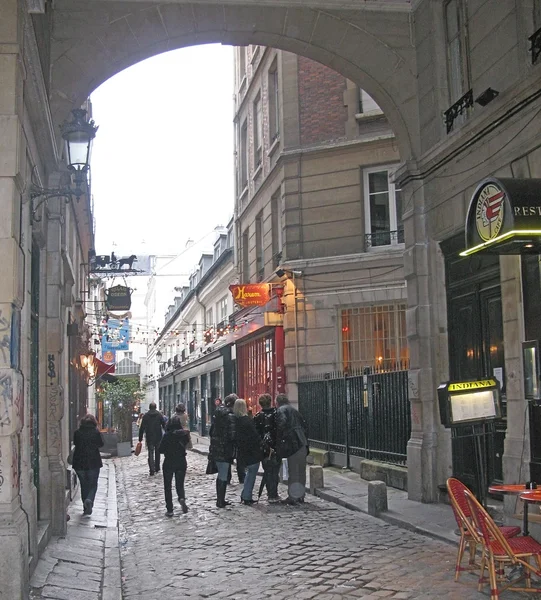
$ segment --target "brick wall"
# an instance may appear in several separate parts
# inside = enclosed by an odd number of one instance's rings
[[[344,92],[346,88],[346,79],[338,73],[318,63],[303,57],[298,56],[298,75],[301,146],[309,145],[325,141],[345,138],[345,124],[347,120],[347,109],[344,105]]]

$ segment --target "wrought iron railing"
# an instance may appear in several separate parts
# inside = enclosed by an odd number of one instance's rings
[[[470,89],[456,102],[447,110],[444,112],[445,118],[446,130],[448,135],[452,131],[454,122],[458,117],[466,112],[468,108],[472,107],[474,103],[473,94],[473,90]]]
[[[365,234],[365,246],[367,250],[373,247],[393,245],[404,243],[404,228],[393,231],[381,231],[373,233]]]
[[[323,375],[299,382],[299,409],[306,421],[311,445],[331,451],[345,454],[348,466],[351,455],[387,463],[402,465],[406,465],[407,445],[411,432],[410,406],[408,398],[408,371],[393,372],[353,376],[349,376],[339,373]]]
[[[536,64],[538,59],[541,54],[541,28],[539,28],[533,35],[529,37],[531,44],[530,50],[532,57],[532,64]]]

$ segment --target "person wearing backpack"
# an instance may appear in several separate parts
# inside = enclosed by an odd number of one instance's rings
[[[163,470],[164,491],[166,507],[166,516],[171,518],[174,514],[173,509],[172,486],[173,475],[174,477],[177,497],[184,515],[189,511],[186,502],[184,485],[187,467],[186,454],[186,448],[190,442],[190,432],[182,427],[182,423],[180,417],[175,415],[168,421],[166,431],[159,446],[159,453],[164,455]]]
[[[272,406],[272,397],[268,394],[263,394],[258,397],[258,402],[262,410],[254,417],[254,422],[259,435],[262,441],[263,456],[262,463],[264,474],[263,478],[267,492],[268,503],[275,503],[281,501],[278,493],[279,473],[281,462],[276,453],[276,408]]]

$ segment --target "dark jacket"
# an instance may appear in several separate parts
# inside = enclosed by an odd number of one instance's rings
[[[166,423],[162,414],[157,409],[150,409],[143,417],[139,431],[139,441],[143,441],[143,435],[146,434],[146,443],[157,444],[161,441],[162,435],[162,428],[164,428]]]
[[[261,445],[261,439],[257,431],[253,419],[247,415],[240,417],[236,417],[235,430],[235,440],[237,451],[237,456],[241,463],[246,466],[258,463],[262,460],[263,456]]]
[[[262,448],[266,458],[276,449],[276,416],[277,408],[271,407],[260,411],[254,418],[254,422],[257,431],[262,441]]]
[[[90,423],[86,423],[75,430],[73,441],[75,445],[72,462],[72,466],[75,471],[83,471],[87,470],[100,469],[103,465],[99,449],[104,446],[104,442],[100,432],[95,426]]]
[[[190,432],[184,429],[168,429],[162,439],[159,448],[159,453],[165,456],[163,467],[163,471],[176,471],[186,468],[186,448],[190,440]]]
[[[304,446],[308,454],[308,445],[306,424],[303,418],[297,410],[292,406],[288,404],[279,407],[276,414],[277,434],[276,452],[280,458],[286,458],[294,454]]]
[[[210,447],[209,452],[214,461],[232,463],[234,458],[235,422],[235,418],[230,408],[223,406],[218,406],[215,411],[212,425],[210,431]]]

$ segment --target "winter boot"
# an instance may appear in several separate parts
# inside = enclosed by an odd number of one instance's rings
[[[227,486],[227,482],[217,479],[216,482],[217,500],[216,504],[217,508],[224,508],[231,504],[225,500]]]

